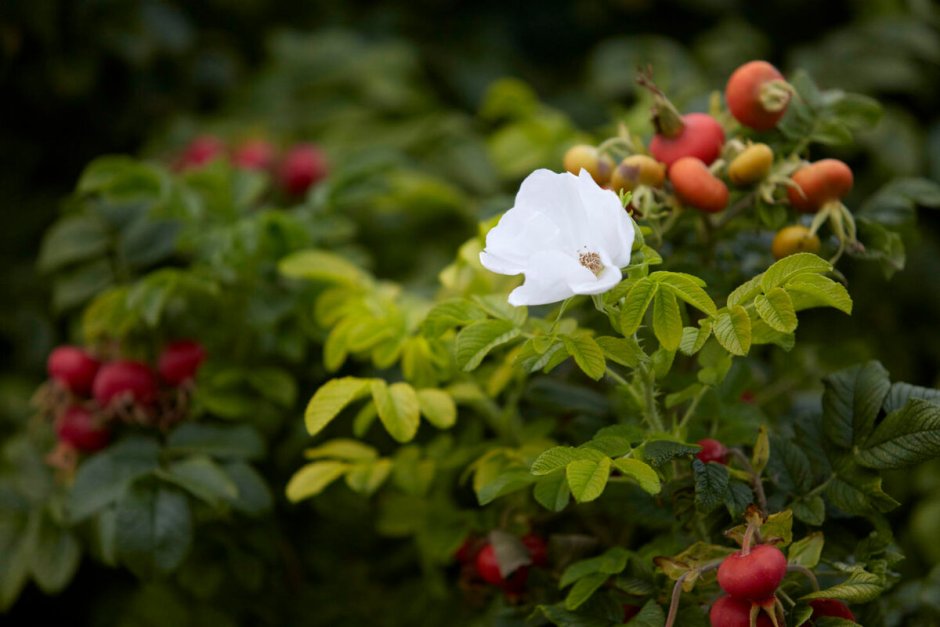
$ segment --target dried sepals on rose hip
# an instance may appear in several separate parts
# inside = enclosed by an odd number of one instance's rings
[[[732,116],[743,125],[758,131],[767,131],[776,127],[786,111],[794,90],[784,79],[783,75],[772,65],[764,61],[756,60],[744,64],[736,69],[729,78],[725,91],[725,99]]]

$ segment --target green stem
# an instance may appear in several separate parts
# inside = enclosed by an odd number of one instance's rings
[[[655,429],[661,432],[665,430],[660,417],[655,397],[655,374],[649,366],[643,368],[642,376],[644,391],[644,402],[646,417],[650,425]]]
[[[693,415],[697,407],[704,396],[710,388],[707,386],[703,385],[692,401],[692,402],[684,414],[677,427],[677,432],[682,432]]]

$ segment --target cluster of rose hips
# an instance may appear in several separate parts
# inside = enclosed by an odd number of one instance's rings
[[[511,572],[502,573],[493,544],[482,538],[472,536],[467,538],[455,554],[455,559],[462,565],[465,578],[469,580],[481,580],[500,589],[510,598],[518,597],[525,589],[529,574],[529,565],[520,566]],[[528,552],[532,567],[545,568],[548,564],[548,547],[546,541],[540,535],[530,532],[519,539]]]
[[[628,136],[610,139],[599,146],[577,145],[569,149],[564,158],[564,169],[575,174],[584,168],[598,184],[619,193],[632,192],[630,210],[641,215],[654,212],[657,205],[672,201],[708,214],[728,209],[730,195],[728,183],[771,204],[783,202],[782,195],[775,195],[776,189],[785,188],[787,200],[796,212],[818,214],[811,227],[796,224],[780,230],[773,241],[771,251],[777,259],[800,251],[819,252],[820,241],[816,233],[824,221],[829,220],[840,243],[857,246],[853,218],[841,201],[852,188],[854,175],[846,164],[836,159],[825,159],[811,163],[792,158],[781,160],[776,166],[774,151],[765,143],[737,138],[726,141],[725,129],[714,116],[704,113],[681,114],[652,81],[650,73],[641,73],[638,82],[654,93],[653,122],[656,131],[647,149]],[[739,125],[759,134],[774,130],[786,112],[794,91],[775,67],[765,61],[751,61],[736,69],[726,84],[725,99],[729,112]],[[630,153],[617,163],[609,153],[623,151]],[[672,199],[662,193],[667,183],[671,186]]]
[[[230,149],[222,139],[209,135],[203,135],[192,140],[175,161],[175,169],[183,171],[198,168],[217,159],[228,159],[235,167],[245,170],[269,172],[286,195],[293,197],[301,196],[327,176],[329,171],[327,160],[322,150],[312,143],[301,143],[293,146],[280,155],[273,144],[261,138],[249,139]]]
[[[47,408],[54,419],[59,446],[51,462],[73,459],[75,452],[93,452],[108,446],[111,434],[110,424],[118,419],[145,424],[166,426],[175,422],[185,415],[185,405],[194,377],[205,358],[205,351],[200,343],[185,339],[172,342],[164,346],[158,358],[155,370],[143,362],[124,359],[102,362],[84,348],[65,345],[52,350],[47,360],[47,370],[50,380]]]
[[[718,583],[727,595],[719,597],[712,605],[709,614],[711,627],[778,627],[783,624],[779,612],[780,606],[776,596],[777,589],[787,573],[788,567],[787,559],[781,551],[771,543],[751,545],[752,530],[750,526],[741,550],[733,553],[723,560],[718,568]],[[833,599],[817,599],[809,602],[813,610],[812,618],[833,617],[855,620],[853,613],[843,602]],[[730,454],[729,449],[718,440],[707,438],[696,443],[702,448],[695,456],[704,463],[714,462],[727,465]],[[755,622],[750,622],[753,614]]]

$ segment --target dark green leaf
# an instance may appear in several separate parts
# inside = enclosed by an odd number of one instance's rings
[[[692,462],[694,476],[696,505],[702,510],[708,512],[713,510],[724,502],[729,488],[729,474],[726,466],[712,462],[706,464],[697,459]]]
[[[861,465],[881,470],[902,468],[914,465],[940,456],[940,405],[918,399],[911,399],[900,409],[891,413],[879,425],[856,454],[856,458]]]

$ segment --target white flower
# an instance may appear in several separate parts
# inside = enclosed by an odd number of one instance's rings
[[[616,193],[600,188],[583,168],[578,176],[541,169],[529,175],[522,183],[513,206],[487,235],[485,249],[480,255],[481,264],[490,271],[507,275],[525,274],[525,282],[509,295],[509,303],[515,306],[548,304],[560,301],[577,294],[598,294],[606,292],[619,283],[622,277],[620,268],[628,266],[634,237],[634,226]]]

